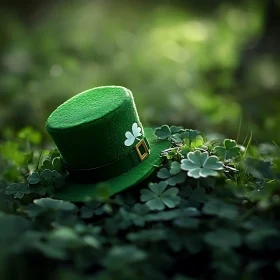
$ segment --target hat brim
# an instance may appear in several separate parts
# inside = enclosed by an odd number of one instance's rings
[[[65,186],[59,191],[53,193],[52,197],[58,199],[66,200],[74,202],[82,202],[87,201],[92,199],[96,199],[108,196],[109,197],[122,191],[137,184],[149,176],[154,170],[158,165],[160,165],[163,159],[160,155],[162,151],[170,147],[170,142],[167,140],[163,140],[157,139],[153,132],[153,128],[144,128],[146,138],[148,139],[150,146],[150,152],[149,156],[138,165],[130,170],[116,177],[110,179],[106,181],[90,184],[84,184],[75,182],[68,177],[67,177]]]

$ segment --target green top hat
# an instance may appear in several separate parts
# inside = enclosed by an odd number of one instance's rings
[[[105,86],[91,89],[74,96],[58,107],[49,117],[46,124],[46,129],[53,139],[63,159],[65,166],[69,173],[66,185],[63,189],[52,196],[58,198],[73,201],[84,201],[97,197],[98,193],[106,188],[109,195],[115,194],[139,182],[148,176],[161,161],[160,152],[169,147],[169,142],[156,139],[151,128],[143,128],[139,118],[131,91],[123,87],[117,86]]]

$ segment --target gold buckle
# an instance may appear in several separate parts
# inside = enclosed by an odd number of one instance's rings
[[[137,143],[135,147],[136,147],[136,150],[140,160],[143,161],[149,154],[149,150],[143,138],[142,140]],[[145,151],[143,154],[141,153],[140,148],[142,145]]]

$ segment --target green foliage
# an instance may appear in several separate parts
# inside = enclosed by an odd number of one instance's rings
[[[39,183],[41,178],[40,179],[40,174],[37,172],[36,172],[32,173],[32,174],[28,176],[27,180],[30,185],[37,184]]]
[[[219,173],[215,170],[221,170],[223,169],[223,165],[216,156],[210,156],[209,157],[208,152],[194,151],[196,152],[189,152],[187,156],[187,159],[183,159],[181,162],[181,169],[184,170],[188,171],[188,176],[195,178],[205,177],[212,176],[217,176],[218,174]]]
[[[244,162],[244,166],[245,166],[248,172],[248,173],[252,174],[255,178],[260,179],[272,179],[274,176],[272,167],[272,163],[270,161],[266,161],[250,157],[247,157]]]
[[[233,247],[240,247],[242,243],[240,234],[238,232],[231,230],[221,229],[217,229],[216,231],[206,233],[204,238],[205,242],[209,244],[210,246],[217,247],[221,249],[226,251],[232,248]]]
[[[158,183],[154,183],[149,186],[150,190],[146,189],[141,190],[141,196],[140,200],[143,202],[146,202],[147,206],[152,210],[163,210],[166,206],[170,208],[174,208],[178,204],[180,199],[177,195],[179,191],[177,188],[170,188],[166,190],[167,185],[168,185],[166,181],[162,181]]]
[[[215,147],[215,151],[218,156],[227,160],[239,156],[240,154],[241,149],[238,147],[235,140],[227,139],[225,139],[223,143],[223,146],[217,146]]]
[[[184,182],[186,178],[186,174],[182,172],[181,171],[180,163],[175,161],[171,164],[170,170],[169,170],[166,168],[162,168],[158,171],[157,176],[158,178],[162,179],[166,179],[165,181],[168,185],[173,186],[174,186],[177,184]]]
[[[206,214],[207,215],[215,215],[219,217],[220,218],[229,219],[233,219],[237,218],[238,214],[238,208],[236,205],[225,202],[221,200],[215,199],[211,198],[213,199],[211,199],[205,203],[202,209],[202,213]]]
[[[70,203],[71,202],[57,200],[49,198],[42,198],[40,199],[36,199],[34,200],[34,204],[44,209],[49,209],[65,211],[71,211],[75,209],[76,208],[74,204]]]
[[[169,131],[170,148],[162,152],[164,161],[157,171],[153,182],[136,186],[103,201],[92,200],[77,204],[51,198],[52,193],[59,187],[64,187],[57,182],[67,177],[57,150],[39,152],[39,148],[33,144],[23,147],[18,143],[23,140],[10,139],[11,147],[18,147],[25,157],[22,161],[6,162],[6,154],[0,156],[0,162],[7,163],[9,167],[3,168],[0,179],[0,273],[1,279],[11,279],[12,273],[19,273],[21,279],[26,279],[35,274],[37,269],[48,278],[84,280],[93,278],[101,280],[116,279],[170,279],[174,280],[189,279],[269,279],[271,274],[279,278],[280,226],[280,196],[279,192],[280,178],[280,149],[259,149],[251,145],[244,151],[235,149],[238,145],[234,140],[226,139],[221,146],[220,141],[209,141],[198,131],[164,125],[164,130]],[[10,167],[20,171],[13,182],[6,180],[5,174]],[[154,130],[158,138],[163,138],[162,127]],[[34,269],[34,259],[39,261]],[[198,143],[195,139],[202,139],[203,143]]]
[[[18,134],[18,138],[23,140],[28,141],[33,144],[38,145],[40,144],[42,140],[42,136],[40,132],[33,129],[34,128],[29,127],[25,127],[19,131]]]
[[[31,192],[27,184],[22,183],[16,184],[18,183],[13,183],[6,188],[6,192],[4,192],[8,195],[14,195],[14,198],[17,198],[22,199],[25,194],[29,194]]]
[[[169,127],[170,126],[164,125],[159,128],[156,128],[155,130],[155,134],[158,138],[162,139],[166,139],[171,136],[171,131]]]

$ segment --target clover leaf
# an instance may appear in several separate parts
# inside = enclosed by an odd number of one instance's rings
[[[116,222],[118,229],[124,230],[129,228],[132,226],[142,227],[145,225],[146,219],[146,215],[149,211],[149,209],[146,204],[135,204],[137,205],[131,212],[126,210],[124,207],[119,208],[119,210],[115,216],[114,219]]]
[[[182,133],[180,135],[181,139],[188,145],[194,147],[198,147],[202,145],[204,141],[204,140],[201,134],[198,130],[187,129]]]
[[[240,234],[237,231],[225,229],[218,229],[214,231],[206,233],[204,237],[204,241],[210,245],[214,247],[218,247],[224,250],[227,250],[232,247],[238,247],[240,246],[242,242]]]
[[[193,229],[198,228],[199,224],[199,220],[194,218],[184,217],[182,217],[177,219],[172,223],[177,226],[182,228]]]
[[[235,205],[227,203],[221,200],[215,199],[211,199],[211,200],[205,203],[202,210],[203,213],[209,215],[215,215],[221,218],[230,219],[235,219],[238,215],[238,209]]]
[[[181,162],[181,169],[187,171],[188,171],[188,176],[191,177],[196,178],[212,176],[217,176],[218,174],[217,170],[223,170],[223,165],[216,156],[210,156],[209,157],[208,152],[194,151],[196,152],[191,152],[187,154],[187,159],[183,159]]]
[[[186,173],[182,172],[179,173],[173,176],[168,178],[166,181],[170,186],[174,186],[176,185],[184,182],[186,178]]]
[[[48,169],[52,170],[53,168],[52,162],[48,159],[46,159],[45,161],[44,159],[42,166],[41,165],[41,170]]]
[[[45,180],[44,181],[43,184],[46,185],[50,186],[54,185],[56,188],[60,188],[64,186],[65,182],[65,180],[64,176],[59,173],[58,171],[54,170],[45,169],[41,172],[40,177]]]
[[[99,214],[98,210],[96,213],[95,211],[100,208],[102,204],[98,201],[93,200],[83,203],[86,205],[83,205],[80,209],[81,214],[81,218],[86,219],[92,218],[94,214],[98,215]],[[100,214],[101,214],[104,212],[102,211]]]
[[[40,176],[38,172],[33,172],[32,174],[28,176],[27,180],[29,184],[36,184],[40,182]]]
[[[158,128],[156,128],[154,133],[158,138],[162,139],[166,139],[171,135],[171,131],[168,125],[164,125]]]
[[[183,143],[188,146],[194,148],[200,147],[203,145],[204,141],[204,140],[200,132],[196,130],[188,129],[186,130],[181,130],[180,133],[176,133],[172,135],[170,139],[176,144]]]
[[[66,201],[53,199],[51,198],[42,198],[40,199],[36,199],[34,200],[34,204],[44,209],[54,210],[67,211],[72,211],[76,209],[75,203],[74,205],[73,203]]]
[[[175,134],[171,136],[171,140],[175,143],[179,143],[183,142],[183,139],[182,139],[180,134],[178,133]]]
[[[162,179],[166,179],[166,181],[170,186],[174,186],[177,184],[182,183],[184,182],[186,178],[186,174],[182,172],[181,171],[180,163],[175,161],[171,163],[170,171],[166,168],[162,168],[158,171],[157,176],[158,178]]]
[[[158,178],[162,179],[166,179],[170,177],[170,173],[167,168],[162,168],[158,171],[157,176]]]
[[[239,146],[238,148],[236,141],[234,140],[229,139],[225,139],[223,143],[223,146],[216,146],[214,149],[214,150],[218,157],[223,158],[226,160],[234,158],[240,155],[241,150]]]
[[[40,171],[47,170],[55,170],[60,173],[63,173],[64,171],[64,169],[62,159],[59,155],[58,157],[55,150],[54,153],[54,159],[48,158],[44,160],[40,169]],[[50,156],[52,156],[51,153]]]
[[[179,132],[184,130],[183,126],[171,126],[170,128],[171,134],[179,133]]]
[[[52,164],[55,171],[56,169],[56,171],[61,172],[63,170],[63,166],[62,162],[61,157],[56,157],[52,160]]]
[[[43,179],[52,178],[54,175],[52,171],[53,170],[48,169],[44,169],[41,173],[40,175]]]
[[[255,177],[256,178],[261,180],[266,179],[272,179],[273,177],[273,173],[272,164],[270,161],[266,161],[250,157],[246,157],[244,161],[244,165],[248,173],[249,173]]]
[[[146,216],[149,211],[149,209],[146,204],[143,204],[137,203],[131,208],[132,212],[128,213],[129,218],[130,218],[135,226],[138,226],[143,227],[145,224],[146,220]]]
[[[169,208],[174,208],[179,203],[180,199],[177,195],[179,191],[177,188],[173,187],[166,190],[168,183],[164,181],[160,181],[162,182],[151,184],[149,185],[150,190],[146,189],[141,190],[141,196],[140,200],[143,202],[146,202],[147,206],[152,210],[163,210],[166,206]]]
[[[204,142],[204,138],[200,135],[198,135],[195,139],[191,140],[191,142],[190,147],[194,148],[198,148],[203,146]]]
[[[197,130],[188,129],[186,130],[182,133],[182,138],[191,140],[191,141],[197,138],[197,136],[201,135],[201,133]]]
[[[180,173],[181,170],[180,163],[176,161],[173,161],[171,165],[170,172],[171,175],[175,175],[179,173]]]
[[[118,194],[115,196],[114,203],[115,203],[120,206],[131,206],[135,204],[136,202],[136,198],[130,193],[120,193],[122,194]]]
[[[43,196],[47,194],[48,189],[47,188],[43,186],[38,186],[40,187],[37,187],[33,189],[32,188],[32,192],[38,193],[39,195]]]
[[[29,183],[31,192],[37,193],[38,194],[42,196],[46,195],[47,191],[48,193],[48,189],[46,186],[52,182],[52,179],[48,179],[46,180],[48,173],[52,178],[53,174],[50,170],[46,171],[48,172],[41,173],[41,176],[38,172],[34,172],[29,175],[27,179],[28,183]],[[41,182],[43,184],[38,184]]]
[[[131,264],[136,263],[142,261],[148,257],[147,253],[143,250],[139,249],[134,245],[124,245],[122,246],[115,246],[110,249],[107,255],[103,260],[103,264],[108,267],[124,267],[125,264]]]
[[[14,183],[10,185],[6,188],[6,194],[9,195],[13,194],[14,196],[14,198],[17,198],[22,199],[25,194],[29,194],[31,191],[28,185],[24,183],[18,183],[20,184]]]
[[[185,143],[182,147],[181,145],[180,153],[183,157],[187,156],[188,153],[192,151],[192,147],[186,144]]]

